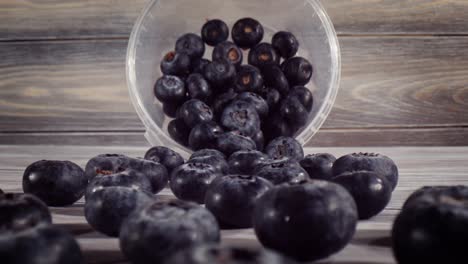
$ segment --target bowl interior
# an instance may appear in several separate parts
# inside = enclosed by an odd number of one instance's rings
[[[167,52],[173,50],[178,37],[185,33],[192,32],[200,35],[201,26],[209,19],[218,18],[224,20],[230,28],[239,18],[250,17],[257,19],[265,28],[264,42],[270,42],[274,33],[283,30],[292,32],[297,37],[300,44],[298,55],[307,58],[314,65],[314,73],[312,81],[307,85],[314,95],[314,107],[309,116],[309,124],[297,133],[296,138],[304,145],[318,130],[329,113],[334,102],[338,88],[340,73],[340,58],[338,41],[333,26],[320,3],[314,0],[277,0],[273,1],[261,0],[256,1],[248,0],[222,1],[216,0],[155,0],[150,2],[138,20],[132,32],[129,44],[127,58],[127,77],[131,98],[137,111],[147,130],[146,137],[152,145],[164,145],[177,149],[186,154],[190,151],[172,140],[167,133],[167,124],[171,119],[165,116],[162,110],[162,106],[155,98],[153,92],[153,85],[161,75],[159,65],[162,58]],[[207,46],[204,58],[211,59],[212,48]],[[244,63],[246,63],[247,52],[244,57]]]

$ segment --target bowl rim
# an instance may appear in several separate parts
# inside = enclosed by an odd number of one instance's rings
[[[156,144],[155,140],[168,143],[175,146],[188,153],[193,152],[189,148],[182,145],[175,141],[152,120],[151,116],[145,108],[141,99],[137,96],[136,79],[135,63],[137,39],[142,24],[147,15],[153,7],[158,4],[160,0],[151,0],[144,8],[137,19],[132,29],[129,39],[126,56],[126,78],[129,95],[137,114],[144,125],[146,130],[144,135],[150,144]],[[332,66],[336,70],[332,72],[331,80],[326,102],[316,111],[320,118],[316,118],[295,137],[304,146],[319,130],[327,118],[331,111],[335,102],[340,87],[341,69],[341,57],[339,40],[332,22],[325,9],[319,0],[306,0],[314,9],[317,15],[322,22],[329,42]]]

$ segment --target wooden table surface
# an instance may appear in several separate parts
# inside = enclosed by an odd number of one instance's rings
[[[387,155],[395,160],[399,168],[400,174],[400,181],[387,208],[381,214],[370,220],[359,222],[358,230],[353,240],[345,249],[321,263],[352,264],[388,264],[395,263],[391,252],[389,232],[394,218],[398,213],[403,202],[412,191],[422,186],[429,185],[443,185],[468,184],[468,147],[371,147],[365,148],[348,147],[344,148],[307,148],[306,153],[328,152],[338,156],[353,152],[377,152]],[[92,147],[71,145],[65,146],[47,145],[35,146],[0,145],[0,188],[13,192],[21,192],[21,180],[23,172],[26,166],[39,159],[67,159],[73,161],[82,166],[92,157],[98,154],[109,153],[122,153],[134,157],[143,156],[147,147],[124,147],[96,146]],[[67,228],[75,234],[82,248],[87,263],[126,263],[119,250],[117,238],[108,238],[93,231],[87,223],[83,216],[83,200],[74,205],[64,208],[52,208],[54,223]],[[234,230],[222,231],[222,243],[256,247],[260,246],[251,229]],[[157,195],[167,198],[172,196],[170,190],[166,189]]]

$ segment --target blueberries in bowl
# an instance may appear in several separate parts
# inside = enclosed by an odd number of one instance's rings
[[[46,204],[33,195],[29,194],[0,193],[0,236],[6,232],[13,230],[21,230],[34,227],[40,224],[51,224],[52,220],[50,212]]]
[[[413,193],[407,200],[402,210],[395,220],[392,229],[392,242],[394,255],[398,263],[465,263],[468,259],[468,255],[464,245],[468,242],[468,234],[464,226],[468,225],[468,187],[464,186],[428,186],[420,189]]]
[[[282,57],[286,59],[293,57],[297,52],[299,48],[299,43],[295,36],[290,32],[282,31],[278,31],[280,32],[275,33],[272,39],[272,45],[280,55]]]
[[[193,128],[190,133],[189,138],[188,144],[191,149],[196,150],[207,148],[211,148],[216,147],[216,138],[224,132],[223,128],[213,121],[209,121],[211,122],[200,123]]]
[[[270,158],[275,159],[288,159],[294,161],[301,161],[304,157],[304,152],[301,144],[295,139],[291,137],[278,137],[270,142],[265,148],[265,152]]]
[[[200,59],[199,59],[192,61],[192,73],[204,74],[205,66],[209,64],[210,62],[209,60],[202,58]]]
[[[301,102],[297,96],[288,96],[281,101],[280,106],[279,113],[291,126],[296,127],[301,127],[307,124],[309,114],[307,110]]]
[[[324,181],[313,180],[294,183],[288,183],[276,186],[267,191],[260,197],[255,206],[253,220],[255,233],[262,244],[267,247],[299,261],[312,261],[325,258],[345,247],[354,235],[358,218],[356,206],[350,194],[340,185]]]
[[[222,59],[226,60],[230,62],[237,67],[238,67],[242,64],[243,58],[243,54],[241,50],[233,43],[229,41],[225,41],[216,45],[213,51],[212,58],[213,62],[214,61]]]
[[[279,66],[274,64],[269,64],[271,65],[265,65],[262,69],[262,77],[263,75],[265,85],[271,89],[275,89],[282,95],[287,95],[290,89],[290,84],[289,86],[288,80],[283,72]]]
[[[190,162],[182,165],[173,170],[170,180],[170,188],[176,197],[182,200],[195,202],[203,204],[206,191],[211,182],[218,177],[222,176],[221,172],[213,166],[205,163],[194,163]]]
[[[207,189],[205,200],[206,208],[211,211],[221,225],[238,228],[248,228],[252,226],[252,212],[257,199],[273,186],[270,182],[262,178],[249,175],[228,175],[214,180]]]
[[[290,90],[289,94],[290,98],[292,96],[297,98],[301,104],[309,113],[312,109],[314,100],[313,101],[313,96],[309,89],[303,86],[295,86]]]
[[[294,57],[289,59],[284,62],[284,73],[289,82],[290,85],[295,86],[305,85],[309,82],[312,77],[313,72],[313,68],[311,64],[307,59],[300,57]]]
[[[249,92],[242,92],[244,93],[240,93],[237,97],[238,100],[241,100],[246,102],[250,104],[254,107],[258,114],[261,118],[264,118],[268,116],[269,110],[268,103],[259,95],[255,93]]]
[[[316,154],[310,154],[306,156],[300,161],[300,165],[307,171],[311,179],[326,180],[331,180],[333,176],[332,169],[333,164],[336,159],[333,155],[326,153],[318,153]]]
[[[332,171],[335,176],[347,172],[363,170],[368,171],[374,171],[388,180],[391,185],[393,191],[396,186],[398,181],[398,169],[396,165],[393,160],[388,157],[384,155],[373,153],[353,153],[341,157],[334,162]]]
[[[236,77],[236,69],[234,65],[229,60],[223,59],[219,59],[209,63],[205,66],[204,73],[205,78],[210,82],[210,84],[216,88],[215,93],[219,93],[225,90],[224,87],[233,84]]]
[[[205,51],[205,45],[201,37],[195,34],[191,33],[188,33],[183,35],[176,41],[175,50],[177,52],[183,52],[187,54],[192,59],[198,59],[202,58]]]
[[[188,142],[190,130],[182,119],[174,119],[169,122],[167,130],[170,137],[178,143],[184,146],[188,146]]]
[[[236,77],[234,90],[239,93],[244,92],[258,92],[262,89],[263,85],[263,77],[259,69],[253,66],[249,65],[241,65],[237,73],[237,77]]]
[[[203,26],[201,31],[201,35],[203,40],[207,45],[214,46],[218,45],[218,44],[227,40],[229,36],[229,29],[225,22],[219,19],[214,19],[207,21]]]
[[[173,150],[163,146],[156,146],[151,148],[145,153],[144,157],[145,159],[160,163],[161,164],[166,167],[168,173],[171,173],[173,169],[183,164],[184,160],[182,156],[178,153]]]
[[[166,54],[161,62],[160,69],[161,67],[161,72],[166,75],[185,76],[189,73],[191,66],[191,61],[189,56],[185,53],[177,53],[173,51],[171,51]]]
[[[243,264],[294,264],[295,262],[290,259],[272,251],[264,249],[257,249],[238,247],[230,247],[213,244],[204,244],[184,250],[174,255],[163,264]]]
[[[73,162],[67,161],[42,160],[33,163],[27,167],[23,175],[22,186],[25,193],[33,194],[50,206],[66,206],[71,205],[77,201],[83,196],[89,179],[85,176],[83,169]]]
[[[256,150],[256,143],[249,137],[243,135],[238,131],[230,131],[220,135],[217,139],[217,149],[227,156],[229,156],[233,153],[237,151],[244,150]]]
[[[262,25],[256,20],[252,18],[242,18],[235,23],[232,29],[232,39],[239,47],[243,49],[247,49],[255,47],[259,43],[260,43],[263,38],[264,34],[264,30]]]
[[[392,192],[392,188],[389,182],[383,177],[374,172],[366,171],[355,171],[351,172],[347,172],[339,175],[333,178],[332,181],[344,187],[353,197],[356,203],[359,219],[363,220],[368,219],[376,215],[382,211],[390,201]]]
[[[193,99],[197,99],[203,101],[203,102],[207,102],[210,100],[213,93],[210,85],[203,75],[198,73],[192,73],[194,74],[190,74],[186,80],[186,87],[189,97]]]
[[[173,200],[164,202],[160,201],[150,203],[141,210],[135,211],[123,224],[120,234],[120,247],[124,255],[133,263],[143,264],[162,263],[175,253],[199,244],[212,243],[217,243],[220,239],[219,227],[215,218],[208,210],[193,203]]]

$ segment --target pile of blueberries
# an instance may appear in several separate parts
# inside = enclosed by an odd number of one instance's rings
[[[313,94],[305,87],[312,78],[313,67],[307,59],[296,56],[300,43],[292,33],[284,31],[277,32],[272,38],[271,43],[263,42],[264,28],[256,19],[244,18],[237,21],[232,28],[232,42],[228,41],[229,29],[224,21],[217,19],[209,20],[202,27],[201,36],[191,33],[184,34],[176,40],[175,51],[168,52],[163,58],[160,65],[163,76],[158,79],[154,86],[155,97],[163,104],[163,112],[172,119],[168,125],[168,133],[175,141],[194,150],[212,148],[231,153],[242,148],[262,150],[264,145],[274,138],[281,136],[292,136],[307,123],[310,112],[313,106]],[[203,58],[206,46],[213,46],[212,61]],[[242,64],[244,55],[243,50],[248,51],[247,60],[248,64]]]
[[[149,149],[143,158],[132,158],[119,154],[102,154],[89,160],[84,170],[70,161],[41,160],[28,165],[23,176],[23,194],[3,193],[0,189],[0,257],[2,263],[45,264],[81,264],[83,259],[79,245],[71,234],[51,224],[51,215],[47,206],[68,206],[85,197],[84,215],[91,227],[102,234],[119,238],[122,252],[132,263],[141,264],[151,263],[180,264],[293,263],[323,259],[341,250],[353,238],[358,220],[367,219],[376,215],[385,208],[398,181],[398,170],[394,162],[384,155],[369,153],[352,153],[336,159],[332,154],[322,153],[304,156],[303,148],[294,138],[278,137],[265,146],[265,152],[243,149],[230,154],[214,149],[202,149],[193,153],[187,161],[173,150],[160,146]],[[399,263],[463,263],[468,259],[464,246],[468,239],[468,233],[462,228],[468,224],[468,186],[426,187],[415,192],[406,202],[395,222],[392,233],[395,256]],[[255,234],[266,250],[220,245],[220,229],[250,228],[254,228]],[[168,185],[178,199],[169,199],[157,194]]]

